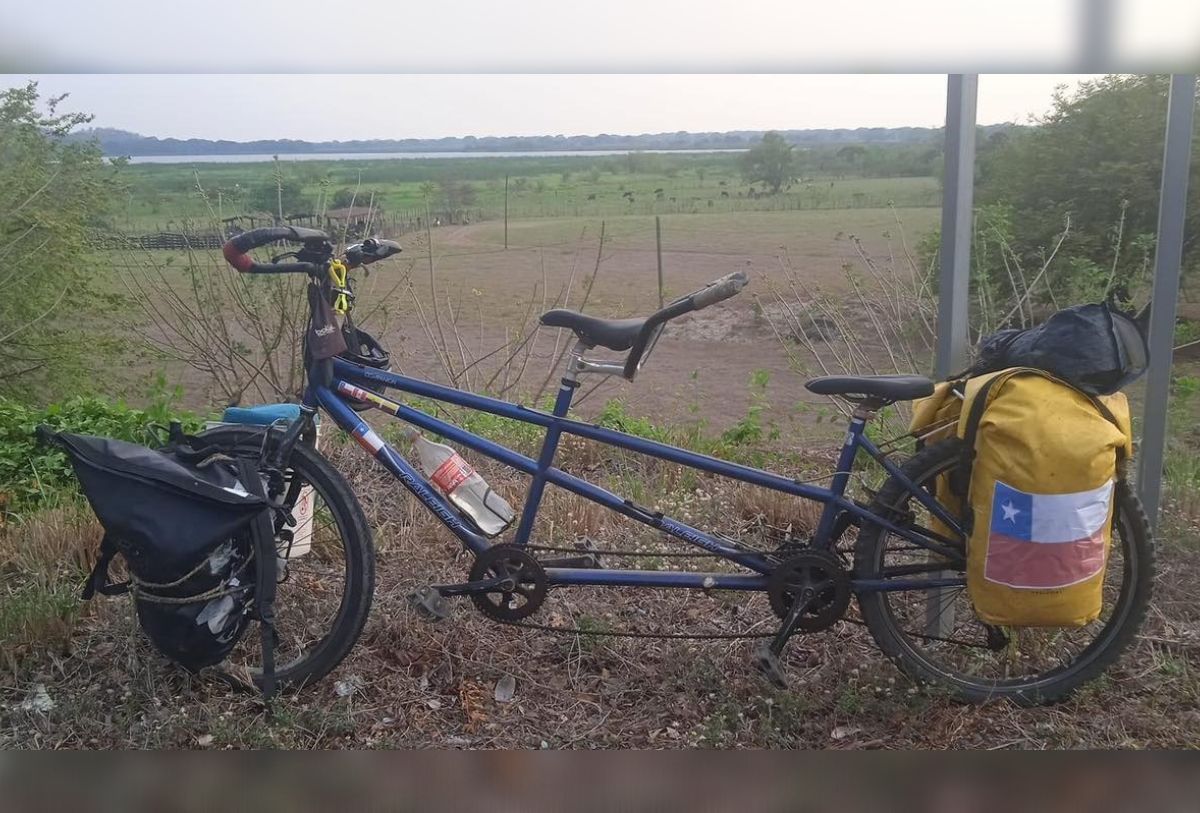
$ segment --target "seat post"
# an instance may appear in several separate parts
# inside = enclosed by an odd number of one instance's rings
[[[569,353],[568,363],[562,380],[564,385],[569,384],[575,387],[579,382],[579,375],[587,369],[583,354],[593,347],[579,337]]]
[[[579,375],[586,370],[586,362],[583,358],[583,353],[592,347],[580,338],[570,351],[568,363],[563,375],[552,413],[556,417],[565,417],[569,411],[575,391],[579,385]]]
[[[865,398],[860,400],[856,400],[854,409],[852,413],[852,418],[861,420],[865,423],[874,418],[879,409],[887,405],[891,402],[885,400],[873,398]]]

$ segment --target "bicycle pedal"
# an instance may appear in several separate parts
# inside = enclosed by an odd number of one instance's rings
[[[754,660],[757,667],[776,688],[783,689],[788,689],[788,682],[781,663],[779,659],[767,644],[762,644],[755,653]]]
[[[422,620],[428,623],[436,623],[449,619],[452,614],[451,606],[439,592],[431,586],[426,586],[408,594],[407,598],[410,604]]]

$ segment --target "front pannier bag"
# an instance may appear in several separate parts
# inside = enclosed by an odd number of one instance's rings
[[[100,558],[84,590],[84,599],[98,593],[133,592],[140,624],[157,650],[192,671],[221,662],[236,644],[248,624],[256,588],[255,543],[251,528],[269,507],[258,483],[249,492],[239,478],[239,463],[219,453],[196,455],[178,447],[156,450],[112,439],[39,429],[39,436],[67,452],[83,491],[105,530]],[[108,566],[117,552],[125,559],[131,579],[127,585],[112,585],[108,580]]]
[[[968,493],[970,533],[967,552],[967,588],[976,612],[987,623],[1004,626],[1078,627],[1097,619],[1102,609],[1102,588],[1109,550],[1117,480],[1121,473],[1120,461],[1132,454],[1130,415],[1125,395],[1091,396],[1040,370],[1017,368],[971,379],[966,385],[957,434],[964,438],[971,464]]]

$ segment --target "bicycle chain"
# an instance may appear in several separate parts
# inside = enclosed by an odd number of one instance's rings
[[[499,624],[562,635],[591,635],[601,637],[615,637],[637,639],[683,640],[732,640],[773,638],[776,633],[664,633],[630,632],[615,630],[586,630],[576,627],[560,627],[532,622],[516,621],[506,621],[495,619]],[[618,550],[599,550],[528,544],[527,549],[532,550],[566,553],[616,556],[690,558],[726,558],[714,553],[667,552],[659,553],[651,552],[647,553]],[[769,556],[770,552],[756,551]]]
[[[729,640],[773,638],[776,633],[662,633],[628,632],[612,630],[586,630],[576,627],[560,627],[532,622],[493,620],[498,624],[562,635],[590,635],[600,637],[615,637],[637,639],[683,640]],[[682,558],[723,558],[719,554],[666,552],[662,553],[643,553],[614,550],[593,550],[529,544],[527,549],[554,552],[617,556],[647,557],[656,556]],[[944,642],[974,648],[990,648],[986,645],[954,640],[944,637],[912,632],[911,636],[929,641]],[[859,626],[867,626],[863,620],[844,617],[838,620]]]
[[[523,628],[563,635],[571,635],[644,639],[703,640],[728,640],[770,638],[774,637],[775,633],[663,633],[631,632],[615,630],[586,630],[576,627],[560,627],[532,622],[508,621],[498,621],[498,623],[508,626]]]

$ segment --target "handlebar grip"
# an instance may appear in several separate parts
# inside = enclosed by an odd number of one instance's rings
[[[739,271],[727,275],[709,284],[705,288],[690,297],[695,310],[699,310],[715,303],[729,298],[735,295],[748,284],[748,276],[743,272]]]
[[[282,263],[258,263],[249,256],[248,252],[254,249],[273,242],[286,241],[304,243],[315,240],[327,242],[329,238],[325,232],[315,229],[287,226],[257,228],[244,232],[232,238],[223,245],[222,252],[226,260],[238,271],[244,273],[288,273],[309,272],[316,269],[315,264],[304,262]]]

